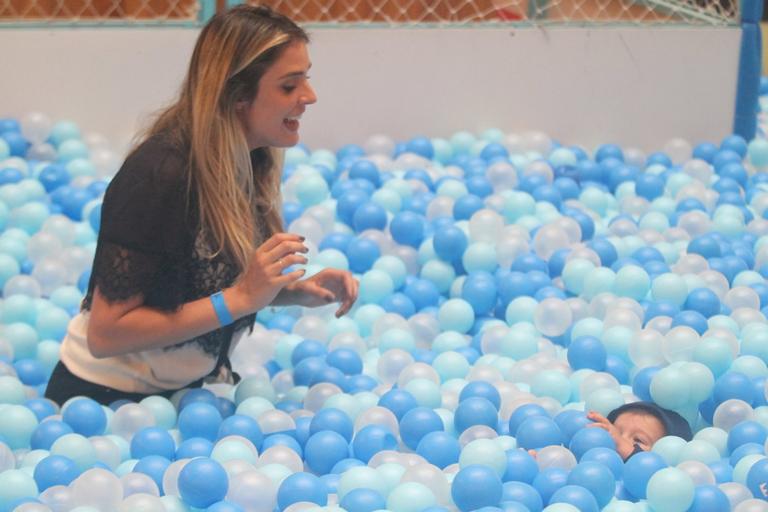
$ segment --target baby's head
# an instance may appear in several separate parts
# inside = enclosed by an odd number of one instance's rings
[[[691,428],[685,419],[676,412],[663,408],[651,402],[632,402],[624,405],[612,411],[606,418],[616,427],[622,437],[628,440],[638,448],[644,451],[650,450],[655,442],[666,436],[675,436],[680,437],[687,441],[691,441],[692,435]]]

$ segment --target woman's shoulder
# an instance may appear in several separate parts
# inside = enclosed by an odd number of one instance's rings
[[[188,158],[184,150],[166,134],[157,134],[149,137],[132,150],[110,184],[111,187],[137,187],[153,190],[179,187],[186,182],[188,173]]]

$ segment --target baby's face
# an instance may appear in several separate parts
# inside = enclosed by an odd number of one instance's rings
[[[665,436],[665,429],[662,423],[654,416],[650,414],[634,411],[629,411],[618,416],[614,422],[614,425],[622,437],[633,444],[637,444],[645,451],[650,450],[655,442]]]

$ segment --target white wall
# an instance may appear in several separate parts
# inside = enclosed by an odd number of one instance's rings
[[[738,28],[590,28],[520,28],[436,29],[314,29],[311,54],[314,65],[311,73],[320,101],[305,113],[302,129],[303,140],[311,146],[334,148],[349,142],[363,142],[368,135],[382,133],[403,139],[416,135],[445,137],[461,129],[480,131],[493,126],[508,131],[542,130],[566,143],[580,143],[591,149],[599,143],[614,142],[649,150],[660,149],[669,138],[681,136],[693,141],[718,140],[730,132],[733,115],[740,34]],[[106,134],[118,148],[126,145],[142,118],[172,98],[181,79],[197,33],[194,29],[173,28],[137,29],[57,29],[1,30],[0,117],[37,110],[57,119],[73,119],[85,130]]]

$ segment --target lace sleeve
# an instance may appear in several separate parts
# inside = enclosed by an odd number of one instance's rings
[[[189,255],[193,229],[187,200],[184,161],[168,151],[158,153],[157,148],[149,148],[130,157],[110,184],[103,201],[101,226],[87,299],[91,298],[93,287],[98,286],[101,294],[109,301],[121,301],[137,295],[143,295],[145,304],[163,309],[176,309],[183,301],[183,281],[184,255]]]

